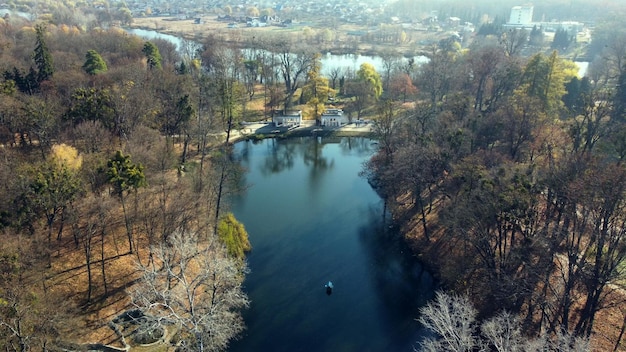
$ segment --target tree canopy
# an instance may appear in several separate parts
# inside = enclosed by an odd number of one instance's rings
[[[106,72],[108,68],[107,67],[106,63],[99,53],[94,50],[89,50],[86,54],[85,62],[83,68],[87,74],[91,75],[95,75]]]
[[[368,95],[370,95],[376,100],[382,95],[383,91],[383,86],[381,77],[374,67],[374,66],[368,63],[362,63],[357,73],[358,80],[365,83],[368,91]]]
[[[151,42],[147,41],[144,45],[142,51],[145,55],[148,67],[150,70],[155,69],[160,69],[161,67],[162,58],[157,46]]]

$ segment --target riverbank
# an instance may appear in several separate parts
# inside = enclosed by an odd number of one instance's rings
[[[284,127],[276,127],[270,122],[266,122],[244,123],[244,127],[238,130],[232,131],[230,140],[234,142],[242,140],[273,138],[286,138],[291,137],[314,136],[326,137],[327,136],[336,136],[340,137],[347,136],[351,136],[374,137],[373,123],[369,122],[350,123],[339,126],[317,126],[313,120],[305,120],[297,127],[290,128]]]
[[[234,47],[247,47],[253,42],[261,40],[265,37],[276,35],[302,36],[298,38],[308,45],[312,43],[322,52],[340,55],[348,54],[375,55],[385,51],[393,50],[406,57],[421,56],[427,53],[427,46],[447,37],[445,32],[432,32],[407,30],[404,42],[370,43],[364,41],[365,34],[370,32],[372,28],[350,24],[339,24],[332,30],[333,36],[332,40],[321,42],[314,39],[317,32],[328,29],[313,22],[297,22],[285,27],[276,26],[248,27],[244,24],[233,27],[226,22],[217,20],[216,16],[205,16],[198,22],[193,19],[179,19],[172,17],[135,17],[129,27],[135,29],[151,30],[198,42],[202,42],[207,37],[214,37]]]

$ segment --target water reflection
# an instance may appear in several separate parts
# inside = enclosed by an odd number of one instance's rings
[[[381,288],[377,291],[382,302],[387,302],[388,311],[394,314],[390,315],[414,314],[432,297],[436,285],[433,278],[423,265],[413,257],[410,250],[395,227],[390,226],[385,216],[381,216],[379,209],[372,208],[368,214],[364,215],[369,221],[359,229],[359,239],[367,250],[373,264],[371,268],[371,277],[375,286]],[[417,324],[410,324],[414,328],[418,328]]]
[[[398,235],[390,232],[383,220],[383,203],[364,179],[358,176],[363,164],[373,152],[371,140],[363,138],[338,138],[330,139],[309,137],[289,140],[265,140],[257,144],[249,142],[237,143],[235,150],[243,166],[248,169],[247,182],[252,184],[246,194],[234,200],[233,211],[249,232],[253,249],[248,259],[251,270],[244,283],[253,305],[243,314],[248,328],[241,340],[233,344],[232,351],[411,351],[420,334],[416,321],[419,307],[432,292],[432,279],[403,247]],[[331,280],[333,284],[332,295],[327,295],[325,286]]]
[[[303,153],[303,159],[304,165],[309,167],[309,185],[312,191],[317,190],[321,183],[323,178],[327,173],[331,169],[334,167],[334,158],[329,158],[323,155],[323,147],[327,144],[322,142],[323,138],[315,138],[307,138],[302,141]]]
[[[268,139],[266,144],[267,148],[267,155],[261,169],[264,175],[279,173],[285,170],[293,167],[298,145],[297,143],[289,142],[288,140]]]
[[[340,147],[344,153],[354,153],[360,156],[370,156],[374,153],[375,149],[373,147],[372,140],[370,139],[358,137],[342,137],[339,142]]]

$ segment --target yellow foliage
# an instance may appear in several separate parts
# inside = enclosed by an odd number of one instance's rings
[[[226,247],[231,257],[240,259],[244,258],[246,252],[251,250],[251,245],[248,238],[248,234],[243,224],[236,219],[232,213],[227,213],[225,217],[219,222],[218,229],[218,236]]]
[[[194,69],[195,70],[199,70],[201,66],[201,61],[198,59],[193,59],[191,63],[191,65]]]
[[[64,144],[59,144],[57,145],[53,145],[51,153],[52,155],[52,159],[58,164],[62,166],[66,166],[69,170],[77,170],[81,167],[82,163],[82,156],[78,155],[77,149],[71,146]]]
[[[568,81],[572,79],[574,77],[578,77],[579,68],[578,67],[574,61],[563,59],[561,62],[564,75],[565,75],[565,80]]]

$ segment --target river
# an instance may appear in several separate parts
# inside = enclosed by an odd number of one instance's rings
[[[371,63],[378,72],[383,72],[384,68],[384,60],[378,56],[373,56],[353,54],[347,54],[339,55],[327,53],[321,57],[321,63],[322,67],[321,74],[329,76],[333,68],[348,69],[355,73],[360,68],[361,63]],[[151,30],[132,28],[127,28],[127,32],[149,40],[158,38],[167,40],[174,44],[179,51],[183,46],[183,40],[173,35],[161,33]],[[424,56],[417,56],[414,58],[417,65],[427,62],[429,60]],[[408,58],[399,57],[398,60],[403,61],[408,61]]]
[[[432,277],[408,251],[400,237],[383,222],[383,203],[364,178],[359,176],[362,165],[374,152],[374,141],[364,138],[325,138],[304,137],[291,139],[269,139],[236,143],[235,154],[247,170],[246,177],[247,191],[233,200],[233,213],[246,226],[253,249],[247,258],[251,270],[243,284],[251,300],[251,307],[243,313],[247,329],[240,340],[233,343],[229,351],[412,351],[422,333],[416,320],[419,309],[433,294],[436,285]],[[327,295],[323,285],[330,280],[335,284],[331,295]]]
[[[378,72],[383,72],[384,68],[384,63],[382,58],[377,56],[373,56],[350,54],[338,55],[327,53],[321,57],[322,69],[321,74],[329,76],[333,68],[350,69],[353,73],[358,70],[361,64],[366,62],[372,64]],[[156,38],[165,39],[175,44],[180,51],[182,47],[182,39],[172,35],[160,33],[154,30],[150,30],[131,28],[133,29],[126,29],[127,32],[148,39],[154,39]],[[587,73],[589,62],[575,62],[578,68],[578,73],[579,77],[584,77]],[[415,56],[415,64],[422,64],[428,62],[428,58],[424,56]],[[406,58],[400,59],[406,61]]]

